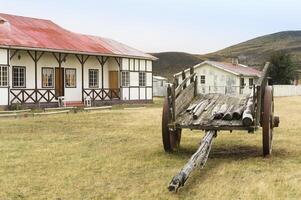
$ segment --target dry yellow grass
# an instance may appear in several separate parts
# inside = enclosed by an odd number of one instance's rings
[[[160,120],[161,122],[161,108],[157,106],[152,106],[143,110],[126,110],[120,109],[105,111],[20,119],[0,119],[0,199],[202,199],[301,199],[301,97],[276,98],[276,111],[280,116],[281,123],[279,128],[275,130],[273,157],[269,159],[262,159],[261,154],[261,130],[254,134],[247,134],[246,132],[220,133],[214,142],[212,151],[206,166],[203,170],[196,171],[188,181],[185,187],[176,194],[167,192],[167,186],[170,180],[186,162],[196,149],[203,133],[184,130],[181,149],[175,154],[167,154],[162,150]]]

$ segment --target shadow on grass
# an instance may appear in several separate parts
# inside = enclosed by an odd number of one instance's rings
[[[209,155],[210,160],[211,159],[219,158],[226,159],[230,159],[237,160],[254,158],[258,157],[262,157],[262,147],[254,145],[236,144],[238,145],[228,145],[225,147],[217,146],[213,146]],[[171,158],[177,158],[181,159],[186,158],[187,160],[194,154],[197,149],[193,147],[181,147],[180,149],[170,154]],[[272,157],[282,158],[283,157],[287,157],[289,156],[289,152],[285,149],[281,149],[277,148],[278,149],[273,149],[272,153]]]
[[[202,172],[197,176],[191,175],[189,179],[186,183],[185,189],[182,190],[181,194],[186,194],[190,192],[194,184],[200,181],[205,182],[208,177],[212,171],[220,165],[231,162],[235,162],[239,160],[245,160],[259,158],[265,159],[262,155],[262,147],[253,145],[237,144],[239,145],[227,145],[226,147],[216,146],[212,147],[207,163],[204,169],[201,169]],[[192,147],[181,147],[179,150],[168,155],[173,159],[184,159],[188,162],[189,159],[197,149]],[[290,153],[284,149],[273,149],[272,157],[268,159],[288,157]]]

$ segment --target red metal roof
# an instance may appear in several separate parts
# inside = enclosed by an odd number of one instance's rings
[[[217,67],[225,70],[228,71],[235,73],[239,75],[250,76],[255,76],[260,77],[261,75],[261,71],[255,69],[247,66],[246,65],[238,64],[228,63],[222,62],[210,61],[206,61],[204,62],[213,65]]]
[[[247,65],[228,63],[224,62],[210,61],[205,61],[203,62],[198,64],[193,67],[196,68],[197,68],[206,64],[216,67],[220,69],[236,75],[250,76],[253,77],[261,77],[261,71],[258,70],[251,67],[245,66]],[[181,75],[182,72],[177,72],[179,73],[174,74],[174,76],[178,76]],[[187,72],[190,70],[189,68],[184,71]]]
[[[94,36],[80,34],[69,31],[61,27],[49,20],[31,18],[0,13],[0,46],[6,46],[18,48],[31,48],[47,50],[52,51],[50,50],[69,52],[75,52],[88,54],[111,55],[130,57],[136,57],[155,60],[156,58],[150,55],[113,40],[105,38]]]

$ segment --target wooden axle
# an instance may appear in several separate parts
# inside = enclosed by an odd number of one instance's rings
[[[189,176],[196,167],[203,167],[205,164],[208,158],[211,148],[212,142],[214,137],[216,137],[216,131],[210,130],[211,131],[206,131],[206,133],[202,140],[200,145],[198,149],[192,156],[188,162],[181,170],[176,176],[174,176],[168,187],[169,191],[177,191],[181,186],[182,188],[189,177]]]

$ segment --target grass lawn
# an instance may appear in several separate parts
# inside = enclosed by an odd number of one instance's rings
[[[276,112],[280,117],[280,127],[274,133],[273,156],[269,159],[262,158],[261,131],[251,134],[244,132],[221,132],[214,141],[211,154],[204,169],[195,171],[185,186],[177,194],[168,192],[167,186],[173,176],[179,171],[196,149],[203,133],[199,132],[183,131],[180,151],[173,154],[164,153],[161,142],[161,113],[160,102],[144,109],[135,109],[131,110],[117,109],[87,113],[70,114],[14,119],[0,119],[0,199],[73,199],[211,199],[301,199],[301,97],[291,97],[287,98],[276,98]]]

